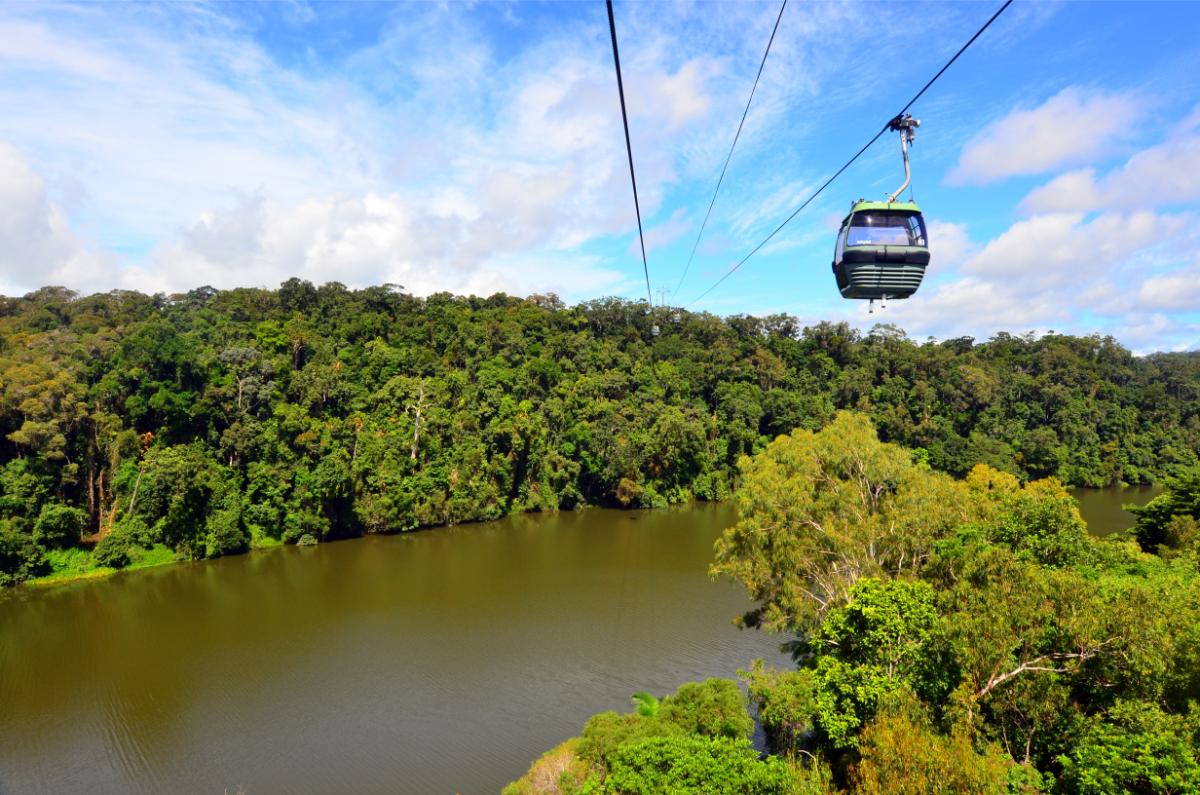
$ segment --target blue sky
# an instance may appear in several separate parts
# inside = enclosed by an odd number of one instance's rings
[[[273,286],[292,276],[358,286],[391,281],[417,293],[556,292],[566,300],[645,295],[603,2],[541,3],[3,4],[0,13],[0,292],[15,295],[51,282],[87,292],[118,288],[173,292],[197,286]],[[903,180],[897,141],[886,136],[756,257],[701,302],[692,301],[784,218],[883,124],[998,7],[999,2],[871,3],[791,0],[696,261],[670,303],[722,314],[787,312],[803,318],[895,323],[917,338],[1036,331],[1112,334],[1137,351],[1200,348],[1200,3],[1016,2],[912,110],[923,122],[913,154],[914,192],[929,222],[933,260],[919,295],[868,315],[864,304],[840,300],[829,267],[836,224],[854,197],[881,197]],[[679,280],[778,10],[777,2],[643,2],[615,3],[653,288],[674,288]]]

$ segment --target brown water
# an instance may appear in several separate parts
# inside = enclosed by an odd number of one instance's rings
[[[1135,522],[1135,517],[1123,509],[1123,505],[1144,505],[1164,490],[1160,485],[1118,488],[1074,488],[1070,490],[1072,495],[1078,501],[1081,513],[1088,525],[1089,532],[1095,537],[1104,537],[1120,531],[1132,528]]]
[[[663,695],[686,681],[714,675],[730,676],[758,655],[778,659],[777,637],[733,628],[729,619],[749,606],[741,588],[706,577],[714,539],[733,517],[728,507],[703,506],[660,512],[619,512],[596,509],[302,548],[293,547],[203,563],[163,567],[50,589],[20,589],[0,594],[0,793],[234,793],[242,786],[247,793],[494,793],[544,751],[580,730],[587,716],[605,709],[629,710],[629,694],[644,689]]]

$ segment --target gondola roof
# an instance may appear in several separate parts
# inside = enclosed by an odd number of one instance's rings
[[[843,222],[855,213],[867,211],[893,211],[914,213],[919,214],[922,212],[919,206],[914,202],[895,202],[860,200],[861,201],[855,202]]]

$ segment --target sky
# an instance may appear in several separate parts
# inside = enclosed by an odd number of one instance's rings
[[[646,297],[605,7],[599,0],[546,2],[305,3],[4,3],[0,13],[0,294],[18,295],[51,283],[87,293],[121,289],[174,293],[204,285],[273,287],[293,276],[355,287],[391,282],[415,294],[556,293],[570,304],[605,296]],[[911,110],[922,122],[912,154],[913,194],[925,211],[933,258],[916,296],[879,308],[840,299],[830,268],[836,230],[853,198],[882,198],[904,180],[897,136],[886,135],[756,255],[702,300],[696,300],[891,118],[1000,5],[996,2],[788,2],[738,145],[692,266],[683,273],[778,12],[779,3],[616,0],[615,11],[654,301],[722,315],[786,312],[807,322],[891,323],[918,339],[1050,331],[1112,335],[1136,352],[1200,348],[1200,2],[1015,2]]]

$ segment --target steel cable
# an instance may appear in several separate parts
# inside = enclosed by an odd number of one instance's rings
[[[921,89],[909,101],[898,113],[891,117],[878,132],[777,227],[761,242],[711,286],[688,304],[685,308],[692,306],[707,296],[743,265],[760,250],[817,197],[887,131],[892,121],[903,115],[982,34],[1011,4],[1014,0],[1007,0],[987,21]]]

